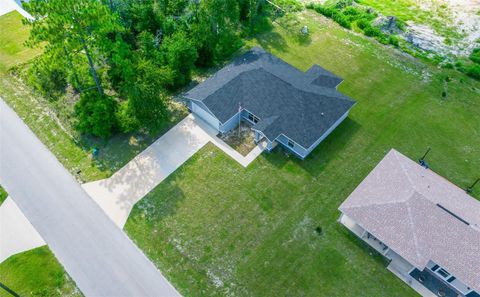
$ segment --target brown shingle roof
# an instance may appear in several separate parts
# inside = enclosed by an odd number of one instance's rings
[[[480,202],[469,196],[461,189],[430,170],[422,167],[398,152],[392,149],[374,169],[342,204],[339,209],[380,240],[419,269],[423,269],[430,260],[440,265],[476,291],[480,291]]]

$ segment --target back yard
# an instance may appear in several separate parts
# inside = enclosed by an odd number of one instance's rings
[[[303,162],[286,155],[280,149],[260,157],[245,170],[212,145],[208,145],[136,205],[125,227],[127,233],[185,296],[415,296],[414,291],[385,269],[385,263],[337,222],[339,205],[387,152],[392,147],[417,160],[429,146],[433,148],[428,158],[432,169],[464,188],[477,177],[480,166],[480,117],[480,84],[452,70],[439,70],[361,36],[345,31],[329,20],[311,12],[303,12],[300,16],[301,22],[307,24],[311,33],[310,38],[300,40],[291,32],[279,27],[250,41],[249,45],[259,45],[290,63],[304,70],[317,63],[344,78],[340,91],[358,100],[349,118],[338,128]],[[321,235],[316,232],[317,226],[322,228]],[[478,188],[473,196],[480,198]]]

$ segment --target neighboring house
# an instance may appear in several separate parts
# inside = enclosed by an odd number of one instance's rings
[[[340,219],[341,223],[391,261],[388,268],[424,296],[458,296],[479,297],[480,287],[480,202],[469,196],[466,192],[432,171],[423,167],[392,149],[342,204],[339,209],[342,213]]]
[[[299,157],[303,159],[346,118],[355,102],[335,89],[343,80],[317,65],[312,66],[307,72],[303,72],[259,48],[254,48],[241,56],[202,83],[198,85],[184,95],[190,110],[208,123],[221,133],[225,133],[237,127],[241,119],[251,124],[255,135],[255,141],[259,142],[264,138],[267,142],[267,151],[271,150],[279,143]]]

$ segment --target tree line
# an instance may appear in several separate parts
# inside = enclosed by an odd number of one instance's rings
[[[24,21],[31,29],[27,45],[32,47],[42,46],[44,51],[27,70],[28,81],[39,91],[45,95],[54,97],[70,85],[79,95],[79,99],[75,104],[76,127],[80,132],[106,138],[117,131],[130,132],[142,126],[152,126],[162,121],[167,115],[168,93],[185,85],[190,81],[192,70],[196,67],[209,67],[227,58],[242,45],[242,37],[253,32],[256,20],[264,13],[267,4],[262,0],[33,0],[24,4],[34,19]]]

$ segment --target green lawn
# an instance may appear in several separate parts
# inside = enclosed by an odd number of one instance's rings
[[[72,297],[79,296],[83,296],[74,283],[63,269],[47,246],[43,246],[29,251],[12,256],[0,264],[0,282],[14,292],[20,296],[53,297],[57,296],[60,297],[68,296]],[[0,288],[0,296],[11,297],[3,288]]]
[[[262,155],[246,169],[242,167],[211,144],[205,147],[136,205],[125,227],[126,232],[185,296],[415,296],[414,291],[385,269],[384,261],[338,223],[338,207],[392,146],[413,159],[418,159],[428,147],[433,147],[428,159],[432,169],[461,187],[467,186],[477,177],[480,166],[480,107],[479,84],[453,71],[437,69],[375,42],[342,29],[325,18],[306,11],[301,17],[311,30],[311,38],[300,43],[288,32],[278,28],[251,41],[250,45],[258,44],[304,71],[315,62],[345,78],[338,90],[358,100],[350,116],[303,162],[279,150]],[[316,235],[316,226],[323,227],[323,236]],[[474,196],[480,199],[480,190],[476,189]],[[445,89],[448,95],[445,99],[441,94]],[[445,82],[446,75],[450,77],[450,82]]]
[[[0,206],[3,202],[8,196],[7,192],[3,189],[4,188],[0,186]]]

